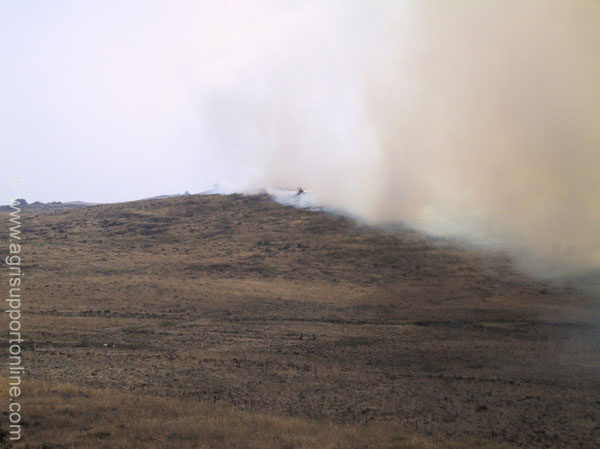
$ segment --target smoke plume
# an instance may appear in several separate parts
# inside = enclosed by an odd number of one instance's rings
[[[506,248],[527,269],[540,274],[583,274],[600,268],[600,2],[593,0],[309,0],[290,2],[279,0],[161,0],[95,1],[9,2],[0,0],[0,146],[16,158],[28,185],[24,197],[44,201],[77,199],[100,202],[142,198],[167,193],[205,190],[216,182],[235,190],[266,187],[310,188],[320,203],[359,216],[374,224],[402,221],[427,232],[457,236]]]
[[[467,236],[507,248],[527,268],[539,274],[577,274],[600,268],[600,5],[595,1],[475,1],[362,3],[305,11],[295,17],[295,27],[287,32],[284,45],[259,58],[230,85],[212,94],[205,116],[209,129],[217,130],[215,145],[243,149],[243,153],[257,163],[246,163],[253,171],[248,183],[311,187],[319,194],[320,201],[363,216],[374,223],[401,221],[435,233]]]

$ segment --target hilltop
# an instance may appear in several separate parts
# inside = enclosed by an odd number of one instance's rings
[[[22,211],[32,213],[44,213],[61,212],[96,205],[93,203],[89,203],[80,201],[64,202],[57,201],[44,203],[39,201],[29,203],[24,199],[19,199],[19,206]],[[2,205],[0,208],[0,212],[10,212],[13,210],[10,205]]]

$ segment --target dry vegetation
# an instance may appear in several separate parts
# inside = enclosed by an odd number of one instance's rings
[[[23,432],[27,437],[25,441],[14,445],[14,449],[29,447],[52,449],[84,448],[95,449],[128,449],[132,448],[163,449],[313,449],[365,449],[369,448],[394,449],[511,449],[506,446],[478,439],[456,442],[444,439],[407,436],[397,432],[388,423],[368,426],[326,423],[298,418],[280,417],[253,412],[243,412],[224,404],[208,404],[191,400],[130,394],[117,391],[83,388],[73,385],[32,381],[25,385],[26,397],[23,403],[28,415]],[[1,379],[1,387],[7,389],[7,380]]]
[[[90,207],[53,213],[28,213],[23,217],[26,276],[23,327],[27,341],[24,362],[32,379],[25,412],[27,444],[54,443],[67,447],[364,448],[495,447],[472,439],[531,448],[596,448],[600,443],[600,387],[599,316],[594,300],[578,294],[574,288],[541,284],[518,273],[504,255],[466,249],[407,230],[384,233],[323,213],[280,206],[264,196],[193,196]],[[0,231],[6,236],[7,215],[3,212]],[[89,436],[106,431],[106,438]],[[94,388],[111,389],[107,395]]]

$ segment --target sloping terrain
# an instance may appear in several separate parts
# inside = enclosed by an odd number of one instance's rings
[[[87,203],[79,201],[71,202],[54,202],[44,203],[37,201],[29,204],[25,200],[21,199],[19,202],[19,206],[22,211],[33,214],[46,213],[62,212],[70,210],[93,206],[93,203]],[[2,205],[0,208],[0,212],[12,212],[13,210],[10,205]]]
[[[23,441],[13,446],[0,430],[0,447],[50,449],[193,449],[224,448],[247,449],[336,449],[343,448],[364,449],[368,448],[389,449],[513,449],[513,447],[476,438],[469,438],[458,441],[441,437],[430,437],[419,435],[406,435],[398,431],[393,424],[381,422],[362,425],[319,421],[298,417],[276,416],[255,411],[244,411],[223,403],[200,402],[193,399],[137,394],[114,390],[96,389],[69,384],[58,384],[39,381],[28,381],[23,385],[27,393],[23,406],[27,411],[27,426],[22,430]],[[0,377],[0,387],[8,389],[7,383]]]
[[[506,255],[480,252],[406,230],[386,233],[325,213],[280,206],[265,196],[192,196],[88,207],[53,213],[23,215],[25,268],[23,329],[27,339],[24,361],[30,377],[41,380],[222,404],[253,412],[355,425],[388,423],[404,433],[462,438],[474,436],[522,447],[595,448],[600,444],[600,330],[596,302],[573,289],[536,282],[516,271]],[[2,213],[2,232],[7,235],[8,214]]]

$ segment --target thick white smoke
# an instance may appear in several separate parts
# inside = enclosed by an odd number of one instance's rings
[[[245,161],[253,176],[246,180],[256,185],[301,185],[316,189],[322,201],[362,215],[375,223],[400,220],[430,231],[485,239],[509,249],[531,271],[547,274],[576,274],[600,268],[600,3],[593,1],[470,1],[448,2],[357,2],[350,4],[312,5],[296,16],[281,45],[248,64],[230,84],[212,93],[204,119],[217,147],[236,148],[255,162]],[[223,159],[224,164],[236,164],[236,159]]]

